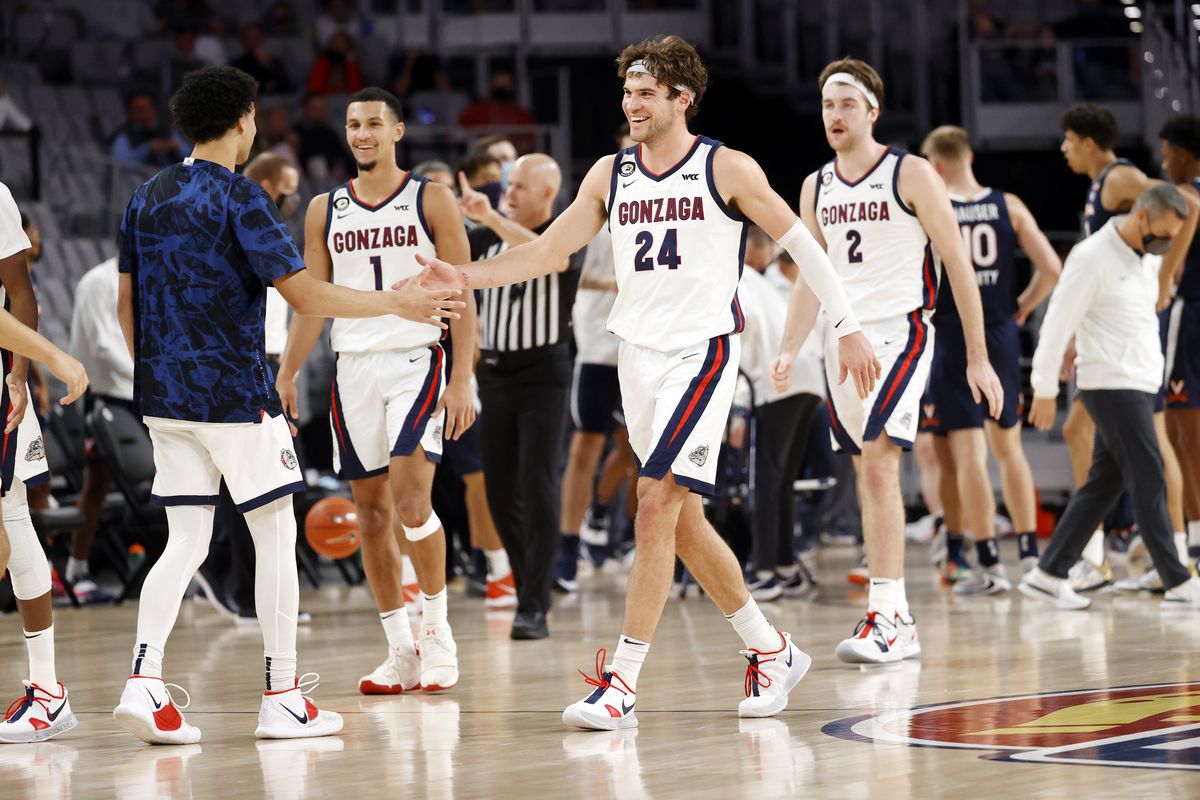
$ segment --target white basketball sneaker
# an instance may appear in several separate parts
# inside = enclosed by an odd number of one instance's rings
[[[590,730],[609,731],[636,727],[638,723],[635,713],[636,693],[621,677],[612,671],[611,665],[604,665],[606,651],[602,648],[596,653],[596,677],[591,677],[580,671],[587,683],[597,688],[585,698],[570,705],[563,711],[562,720],[568,726]]]
[[[1085,609],[1090,605],[1091,600],[1077,593],[1070,580],[1050,575],[1039,568],[1035,568],[1026,574],[1019,583],[1019,591],[1025,596],[1064,610],[1076,610]]]
[[[201,733],[199,729],[187,723],[179,711],[190,706],[190,696],[183,688],[175,684],[165,684],[161,678],[134,675],[128,679],[118,705],[113,712],[114,719],[122,728],[144,742],[155,744],[193,744],[200,741]],[[176,706],[168,687],[174,687],[184,694],[186,701],[182,706]]]
[[[415,649],[389,648],[389,657],[371,673],[360,678],[358,687],[361,694],[370,695],[398,694],[419,689],[421,684],[421,661]]]
[[[456,645],[449,624],[422,626],[417,643],[417,650],[420,660],[420,685],[423,690],[429,692],[446,690],[454,687],[459,679],[459,674]]]
[[[900,638],[895,645],[901,649],[903,659],[914,659],[919,657],[922,651],[917,632],[915,617],[910,613],[906,617],[898,613],[895,619]]]
[[[1114,590],[1121,592],[1137,592],[1146,591],[1160,593],[1164,591],[1163,582],[1156,568],[1151,568],[1143,574],[1129,577],[1119,580],[1114,584]]]
[[[858,623],[852,636],[840,642],[837,647],[836,654],[841,661],[848,663],[891,663],[903,659],[905,647],[901,639],[901,634],[895,623],[895,618],[887,619],[873,611],[868,611],[865,617]]]
[[[77,722],[68,702],[66,689],[60,681],[52,692],[28,681],[24,681],[24,694],[9,705],[0,726],[0,743],[27,743],[44,741],[75,727]]]
[[[1166,591],[1162,605],[1163,608],[1188,607],[1200,609],[1200,580],[1193,576],[1186,581]]]
[[[326,736],[339,733],[343,727],[343,720],[340,714],[330,711],[320,711],[306,694],[312,692],[318,685],[319,676],[315,673],[307,673],[299,678],[290,690],[264,692],[260,709],[258,726],[254,734],[260,739],[291,739]]]
[[[973,570],[967,578],[957,582],[954,586],[954,593],[958,596],[966,596],[989,595],[1009,591],[1012,587],[1011,583],[1007,577],[1006,570],[1002,564],[996,564],[990,567],[979,567]]]
[[[786,708],[788,701],[788,694],[805,675],[811,666],[813,660],[791,642],[790,634],[779,632],[780,647],[773,651],[762,651],[750,649],[740,651],[748,661],[745,679],[746,698],[739,703],[738,716],[751,718],[775,716]]]

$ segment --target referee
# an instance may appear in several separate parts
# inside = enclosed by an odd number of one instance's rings
[[[498,532],[510,559],[517,588],[518,606],[511,633],[512,639],[540,639],[548,636],[547,618],[559,533],[560,457],[572,372],[568,343],[571,337],[571,314],[583,253],[577,253],[561,265],[559,272],[514,285],[484,290],[479,293],[481,359],[477,371],[482,408],[480,436],[487,497]],[[471,189],[460,174],[463,213],[480,226],[469,233],[472,260],[489,258],[506,249],[536,239],[552,222],[554,201],[562,184],[559,166],[546,154],[529,154],[515,163],[504,199],[507,217],[494,210],[484,194]]]
[[[1086,608],[1090,601],[1074,592],[1067,579],[1069,567],[1079,558],[1089,538],[1125,487],[1131,492],[1136,521],[1166,591],[1166,601],[1200,608],[1200,581],[1191,577],[1176,552],[1167,510],[1164,470],[1153,420],[1155,401],[1163,380],[1164,362],[1155,307],[1158,294],[1158,268],[1145,254],[1160,255],[1167,251],[1189,213],[1188,203],[1175,187],[1160,182],[1140,194],[1128,215],[1116,217],[1070,252],[1043,323],[1032,371],[1033,402],[1029,419],[1039,430],[1047,430],[1055,420],[1059,365],[1072,334],[1076,338],[1078,387],[1081,401],[1096,423],[1093,459],[1086,483],[1071,498],[1038,565],[1020,583],[1021,594],[1064,608]]]

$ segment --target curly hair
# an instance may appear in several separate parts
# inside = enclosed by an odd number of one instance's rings
[[[624,80],[630,67],[640,59],[650,74],[660,82],[667,86],[669,100],[680,96],[679,85],[688,88],[693,95],[685,117],[690,121],[698,112],[699,103],[709,83],[709,74],[693,45],[678,36],[669,35],[646,40],[627,46],[616,59],[618,77]]]
[[[1170,145],[1187,151],[1195,158],[1200,158],[1200,117],[1189,115],[1180,115],[1169,119],[1163,125],[1159,133],[1159,137]]]
[[[1100,149],[1105,151],[1113,149],[1116,144],[1119,134],[1118,122],[1112,111],[1107,108],[1090,103],[1083,103],[1072,106],[1063,113],[1061,119],[1061,129],[1065,132],[1070,131],[1082,138],[1091,138]]]
[[[235,126],[238,120],[252,109],[258,90],[258,82],[245,72],[232,67],[222,66],[196,70],[186,75],[181,86],[170,99],[169,108],[175,125],[192,143],[199,144],[219,139]]]

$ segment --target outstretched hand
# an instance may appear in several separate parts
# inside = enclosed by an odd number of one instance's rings
[[[466,308],[466,302],[452,299],[462,294],[462,289],[450,282],[457,271],[449,265],[435,259],[427,263],[418,255],[417,260],[423,264],[423,270],[416,275],[392,285],[397,302],[394,314],[408,320],[432,325],[440,329],[447,329],[448,325],[442,320],[461,318],[458,309]]]

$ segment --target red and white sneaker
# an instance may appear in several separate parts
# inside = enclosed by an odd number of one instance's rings
[[[0,725],[0,743],[27,743],[44,741],[75,727],[77,722],[68,702],[66,687],[59,681],[56,694],[28,681],[23,681],[25,693],[10,704]]]
[[[443,691],[454,687],[459,679],[459,673],[456,644],[453,638],[452,631],[448,624],[422,626],[417,643],[417,650],[420,660],[420,684],[422,689],[428,692]]]
[[[915,617],[910,612],[905,619],[905,615],[897,614],[896,623],[900,636],[896,647],[901,647],[903,660],[917,658],[921,655],[921,648],[916,627]]]
[[[891,663],[901,660],[904,656],[904,649],[901,639],[901,632],[896,628],[895,619],[885,619],[874,611],[868,611],[865,617],[858,623],[852,636],[840,642],[837,647],[836,654],[841,661],[849,663]]]
[[[568,706],[563,712],[562,719],[567,726],[585,729],[609,731],[636,727],[638,723],[634,710],[636,702],[636,692],[612,671],[611,665],[605,665],[606,651],[602,648],[596,654],[596,676],[592,677],[580,671],[586,682],[596,688],[589,696]]]
[[[255,736],[265,739],[290,739],[326,736],[339,733],[343,727],[343,719],[340,714],[330,711],[320,711],[306,694],[312,692],[318,685],[319,676],[315,673],[308,673],[298,678],[292,689],[264,692]]]
[[[746,698],[739,703],[738,713],[740,717],[771,717],[787,708],[788,694],[805,675],[811,666],[812,658],[794,645],[789,634],[779,631],[780,647],[773,651],[761,651],[750,649],[741,651],[748,661],[745,679]]]
[[[113,716],[118,725],[142,741],[153,744],[192,744],[200,741],[201,733],[199,729],[187,723],[179,711],[190,706],[190,696],[183,688],[175,684],[165,684],[161,678],[134,675],[129,678],[122,693],[119,705],[114,709]],[[176,706],[167,687],[178,688],[188,700],[181,706]]]
[[[406,650],[398,648],[389,648],[389,658],[371,673],[361,678],[358,687],[361,694],[368,695],[377,695],[398,694],[415,690],[420,688],[421,662],[416,650]]]
[[[485,607],[492,610],[515,608],[517,603],[515,580],[511,570],[505,577],[495,580],[489,579],[487,583],[487,592],[485,600]]]

